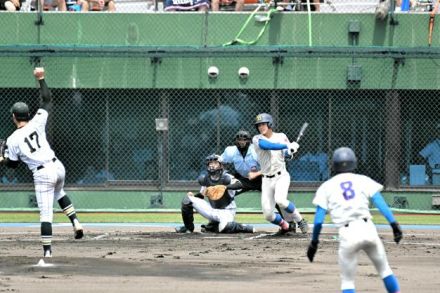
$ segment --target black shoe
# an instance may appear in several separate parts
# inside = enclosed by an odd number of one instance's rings
[[[295,233],[296,233],[296,226],[295,222],[289,222],[289,228],[288,232]]]
[[[79,221],[76,219],[74,219],[73,224],[74,234],[74,238],[76,239],[80,239],[84,237],[84,233],[83,228]]]
[[[255,233],[256,231],[254,227],[250,225],[243,225],[243,233]]]
[[[74,234],[74,238],[77,239],[81,239],[85,236],[84,235],[82,228],[81,230],[76,230]]]
[[[303,234],[306,234],[308,231],[308,225],[307,221],[303,218],[300,222],[296,223],[298,224],[298,226]]]
[[[219,233],[218,227],[218,223],[216,222],[209,222],[209,223],[205,225],[201,225],[201,232],[204,233]]]
[[[181,227],[176,227],[175,230],[177,233],[192,233],[192,231],[191,231],[184,226],[179,226]]]
[[[290,230],[288,229],[284,229],[280,228],[274,235],[275,236],[282,236],[287,234],[287,232],[288,234]]]

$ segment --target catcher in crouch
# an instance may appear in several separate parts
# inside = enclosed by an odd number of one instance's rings
[[[234,221],[236,212],[236,204],[234,199],[236,190],[227,190],[227,186],[234,183],[236,180],[233,176],[225,172],[222,163],[220,163],[218,155],[214,154],[206,157],[207,174],[199,176],[198,181],[201,186],[200,192],[196,194],[190,192],[183,198],[181,209],[184,226],[175,228],[177,233],[188,233],[194,231],[194,210],[210,221],[214,221],[219,223],[218,228],[218,232],[223,233],[255,233],[254,227],[238,223]],[[204,200],[204,196],[208,197],[208,201]]]

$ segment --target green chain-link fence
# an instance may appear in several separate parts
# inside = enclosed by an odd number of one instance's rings
[[[111,193],[122,189],[164,192],[167,199],[173,197],[165,208],[177,208],[183,192],[190,188],[197,189],[196,178],[204,169],[204,158],[211,153],[221,153],[225,147],[232,144],[236,131],[245,128],[255,135],[254,118],[257,113],[268,112],[274,116],[275,128],[285,133],[293,140],[304,122],[310,123],[296,158],[286,164],[292,179],[292,191],[306,193],[303,200],[296,200],[301,208],[311,208],[311,197],[317,186],[331,175],[328,165],[332,151],[339,146],[351,146],[359,159],[359,171],[384,184],[389,195],[386,200],[396,208],[427,211],[437,208],[435,192],[440,188],[440,167],[421,156],[420,151],[429,143],[440,137],[438,88],[440,76],[438,47],[420,48],[416,45],[425,41],[415,35],[409,47],[355,47],[360,43],[350,41],[360,32],[349,32],[345,23],[337,46],[288,47],[266,46],[225,48],[212,46],[179,47],[167,46],[167,40],[144,47],[112,44],[110,36],[104,36],[103,46],[68,42],[61,47],[51,47],[52,42],[15,44],[12,40],[5,43],[0,52],[2,86],[0,92],[3,108],[0,131],[2,137],[8,136],[14,129],[8,109],[15,101],[22,100],[36,110],[38,103],[38,92],[31,74],[33,66],[44,65],[47,72],[47,81],[53,92],[54,104],[47,129],[50,142],[68,171],[67,186],[74,192],[105,192]],[[31,175],[22,165],[14,174],[0,166],[8,192],[2,194],[2,208],[14,208],[16,204],[11,198],[13,191],[27,190],[33,185]],[[101,207],[85,197],[78,200],[83,209],[111,208],[107,201],[119,202],[113,209],[136,206],[140,209],[148,208],[149,195],[141,194],[142,204],[138,206],[136,197],[103,200]],[[54,39],[58,35],[66,40],[80,34],[62,35],[49,27],[40,37]],[[208,78],[207,71],[209,66],[218,66],[220,73],[217,79]],[[167,119],[168,130],[156,130],[156,118]],[[248,78],[240,79],[237,72],[243,65],[251,70]],[[258,210],[259,201],[254,198],[243,205]],[[363,27],[373,36],[378,37],[370,21]],[[126,27],[116,30],[115,39],[122,40]],[[55,14],[46,19],[46,26],[59,20]],[[188,38],[199,39],[199,32],[188,32]],[[89,20],[70,18],[70,22],[77,24]],[[7,176],[16,178],[16,183],[7,184]],[[27,31],[26,38],[34,38],[33,34]],[[117,26],[110,17],[107,24]],[[361,43],[368,39],[361,34]],[[322,42],[332,42],[330,37]],[[403,27],[412,25],[404,22]]]
[[[105,183],[110,180],[125,184],[135,181],[157,181],[160,176],[169,181],[195,180],[204,167],[204,158],[210,153],[221,153],[225,147],[232,144],[236,132],[243,128],[254,134],[253,117],[260,112],[269,112],[274,114],[276,129],[285,132],[293,141],[303,122],[311,123],[304,138],[297,159],[288,163],[293,181],[317,182],[327,179],[329,175],[327,164],[329,154],[338,146],[351,146],[359,156],[359,171],[393,187],[409,185],[409,172],[412,164],[426,164],[419,154],[423,147],[438,136],[437,124],[438,91],[338,90],[209,90],[205,89],[195,90],[168,89],[164,90],[68,90],[54,89],[55,103],[48,130],[54,148],[69,170],[68,184],[82,184]],[[0,89],[5,109],[21,96],[36,109],[38,90],[14,89]],[[159,117],[168,117],[169,132],[155,131],[155,120]],[[10,115],[2,115],[3,137],[14,130]],[[17,173],[18,182],[29,183],[31,178],[22,168]],[[426,168],[426,175],[422,182],[411,185],[433,185],[430,168]],[[94,177],[100,170],[106,171]],[[163,167],[163,174],[158,173]]]

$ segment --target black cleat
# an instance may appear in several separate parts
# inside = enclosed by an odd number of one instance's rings
[[[205,225],[201,225],[201,232],[204,233],[219,233],[218,227],[218,223],[216,222],[209,222],[209,223]]]
[[[283,236],[289,233],[290,230],[288,229],[284,229],[280,228],[274,235],[275,236]]]
[[[303,218],[300,222],[296,223],[298,224],[298,227],[304,235],[305,234],[308,232],[308,225],[307,221]]]
[[[83,228],[82,226],[76,218],[74,221],[73,227],[74,231],[74,238],[77,239],[82,239],[84,236]]]
[[[296,233],[296,226],[295,222],[289,222],[289,228],[288,232],[292,233]]]
[[[74,235],[75,239],[81,239],[85,236],[84,235],[82,228],[81,230],[76,230]]]
[[[184,226],[179,226],[181,227],[176,227],[175,230],[177,233],[192,233],[192,231],[191,231]]]
[[[243,233],[255,233],[256,231],[256,230],[253,226],[249,225],[243,225]]]

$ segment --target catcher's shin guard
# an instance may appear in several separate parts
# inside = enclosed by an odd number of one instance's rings
[[[221,231],[219,232],[224,233],[253,233],[255,232],[254,227],[249,225],[245,225],[235,222],[230,222],[226,224],[225,228]]]
[[[193,207],[192,203],[188,197],[186,195],[182,202],[181,208],[182,218],[184,224],[187,229],[192,232],[194,231],[194,214]]]

